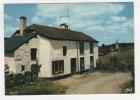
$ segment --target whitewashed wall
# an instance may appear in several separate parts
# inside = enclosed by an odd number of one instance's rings
[[[99,59],[98,50],[98,43],[94,43],[94,67],[96,67],[97,60]]]
[[[30,68],[29,68],[31,60],[30,62],[30,51],[28,43],[26,43],[24,44],[17,49],[16,50],[14,54],[15,59],[15,63],[16,73],[21,73],[21,66],[25,66],[25,71],[30,71]]]
[[[85,63],[85,69],[88,69],[90,65],[90,56],[94,56],[94,65],[96,68],[96,61],[98,58],[98,44],[96,43],[94,43],[94,49],[93,47],[94,53],[90,53],[90,47],[89,42],[84,42],[84,55],[80,55],[79,50],[79,44],[78,42],[74,41],[70,41],[54,40],[47,39],[43,37],[39,36],[35,37],[37,38],[32,38],[29,42],[24,44],[17,49],[14,54],[14,58],[5,57],[5,62],[12,63],[9,65],[16,66],[14,67],[9,67],[11,68],[10,70],[16,73],[20,73],[21,71],[21,66],[24,65],[25,67],[25,71],[30,71],[31,69],[31,64],[35,63],[33,62],[35,61],[31,61],[31,48],[37,48],[37,57],[39,65],[41,65],[40,71],[39,73],[39,77],[54,77],[63,75],[72,73],[71,72],[71,58],[77,58],[77,56],[78,56],[77,67],[77,72],[80,68],[80,57],[84,57]],[[64,73],[59,74],[55,75],[52,75],[52,61],[56,61],[54,60],[64,60]],[[65,56],[63,56],[63,46],[67,46],[67,55]],[[77,54],[77,49],[76,44],[78,43],[78,55]],[[79,69],[78,67],[79,65]]]
[[[9,68],[10,73],[16,73],[15,62],[14,53],[13,52],[11,53],[5,53],[4,62],[6,64],[10,67]]]
[[[50,46],[51,44],[50,52],[51,56],[50,57],[50,61],[60,60],[64,60],[64,73],[60,74],[57,75],[57,76],[65,74],[70,74],[71,72],[71,61],[70,63],[71,58],[77,58],[77,54],[76,43],[75,41],[66,41],[54,40],[50,40]],[[63,46],[67,46],[67,55],[65,56],[63,56]],[[52,76],[54,76],[53,74]]]
[[[14,65],[13,66],[15,67],[10,66],[10,71],[12,71],[15,73],[22,73],[21,68],[21,66],[25,66],[25,71],[22,72],[29,71],[31,71],[31,64],[33,64],[33,61],[31,61],[31,48],[37,48],[37,59],[39,55],[39,40],[38,36],[35,38],[33,38],[26,43],[25,43],[19,47],[19,48],[15,50],[14,55],[14,59],[10,60],[5,60],[6,64],[8,61],[8,64],[11,60],[12,63],[13,60]],[[5,58],[7,58],[6,56]],[[14,68],[14,71],[13,70]]]
[[[50,54],[50,42],[48,41],[49,40],[43,37],[39,37],[39,58],[38,56],[39,63],[41,66],[39,74],[39,77],[51,77],[52,72],[51,71],[52,65],[51,67]]]

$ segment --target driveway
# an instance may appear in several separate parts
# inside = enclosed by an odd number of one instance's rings
[[[107,73],[96,72],[92,73],[86,73],[82,75],[74,75],[68,78],[59,80],[57,81],[56,82],[62,85],[64,85],[68,87],[67,91],[66,89],[66,94],[108,94],[121,93],[121,85],[131,79],[131,74],[129,73],[122,73],[118,72],[114,73]]]

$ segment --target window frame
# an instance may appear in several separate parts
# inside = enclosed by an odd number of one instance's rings
[[[64,73],[64,60],[55,60],[57,61],[52,61],[52,75],[61,74],[59,73]]]
[[[80,54],[84,54],[84,42],[79,42],[79,48]]]
[[[80,57],[80,70],[84,70],[85,68],[85,61],[84,57]]]
[[[63,56],[66,56],[67,54],[67,46],[63,46]]]
[[[21,68],[21,72],[25,71],[25,65],[22,65]]]
[[[37,48],[31,48],[31,60],[36,60],[37,58]]]
[[[94,56],[90,56],[90,66],[93,66],[94,68]]]
[[[89,43],[90,47],[90,53],[94,53],[93,46],[94,48],[93,42],[91,42]]]

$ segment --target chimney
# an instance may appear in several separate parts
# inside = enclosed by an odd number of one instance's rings
[[[24,34],[24,29],[26,29],[26,17],[22,16],[20,18],[20,36],[23,36]]]
[[[67,29],[68,31],[69,27],[66,23],[63,23],[59,25],[59,28],[63,29]]]

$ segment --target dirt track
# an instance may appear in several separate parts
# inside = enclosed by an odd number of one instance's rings
[[[99,94],[116,93],[121,93],[121,85],[130,79],[131,79],[131,74],[129,73],[118,73],[120,72],[114,73],[107,73],[95,72],[93,73],[86,74],[80,75],[75,75],[68,78],[57,81],[55,82],[59,82],[57,83],[68,86],[68,89],[66,90],[66,94]]]

